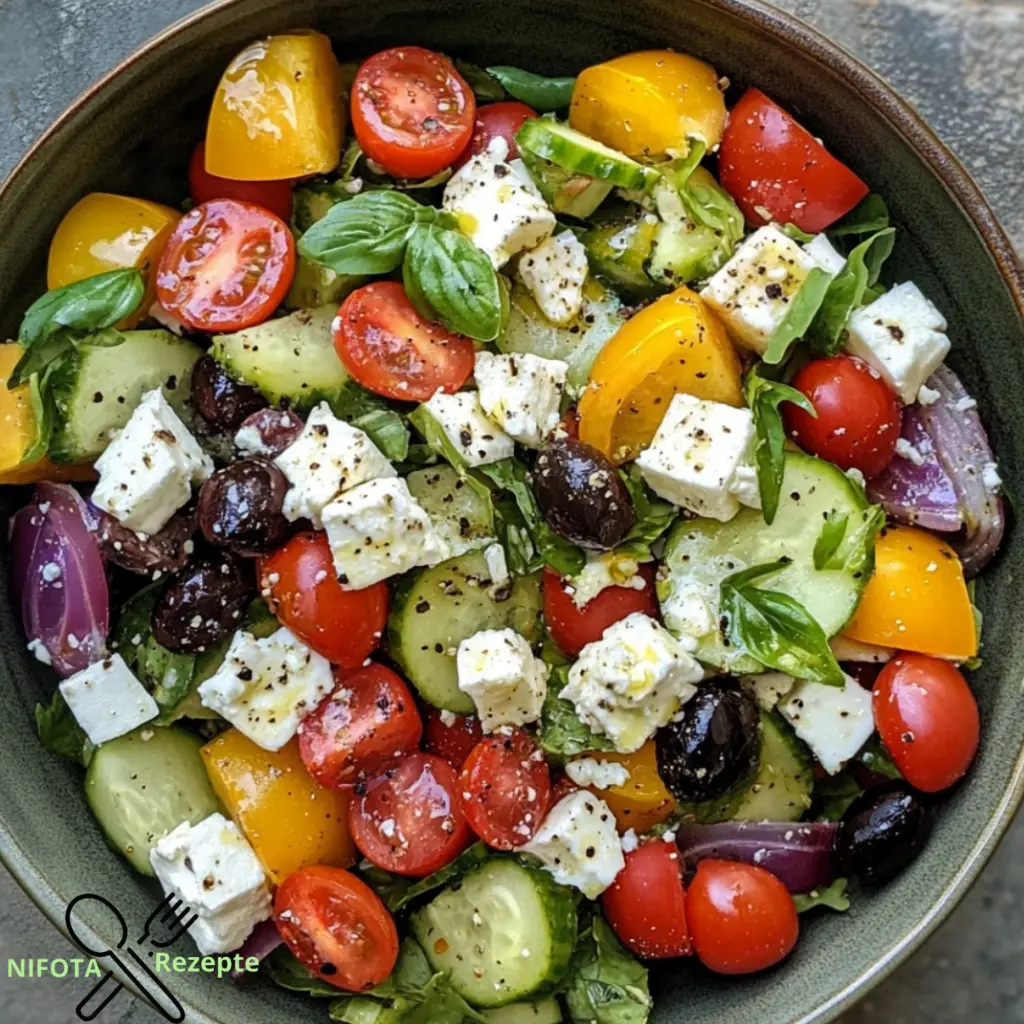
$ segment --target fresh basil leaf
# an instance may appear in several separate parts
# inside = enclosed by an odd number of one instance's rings
[[[872,772],[891,780],[903,780],[902,775],[879,738],[876,734],[868,742],[859,754],[857,760]]]
[[[880,195],[871,193],[827,232],[830,238],[836,239],[854,235],[874,234],[889,227],[891,222],[887,205]]]
[[[287,947],[282,944],[263,960],[261,967],[273,983],[286,990],[320,998],[337,998],[339,989],[317,977],[289,951]]]
[[[783,592],[759,588],[753,585],[755,581],[780,571],[790,563],[782,560],[750,568],[726,577],[720,584],[720,608],[726,624],[725,632],[733,644],[767,666],[801,679],[841,687],[845,685],[845,678],[828,644],[828,639],[817,620],[796,600]]]
[[[819,571],[824,570],[842,543],[846,533],[849,522],[849,516],[845,514],[836,517],[831,511],[823,523],[819,536],[816,541],[813,551],[813,558],[815,569]]]
[[[804,337],[810,328],[823,302],[832,280],[830,273],[819,267],[813,267],[798,290],[791,298],[783,319],[772,334],[763,356],[764,363],[776,365],[784,360],[794,342]]]
[[[854,574],[866,574],[873,570],[875,541],[878,534],[885,525],[886,519],[884,510],[880,506],[871,505],[859,518],[854,520],[854,528],[846,533],[837,549],[829,559],[823,568]]]
[[[851,904],[847,894],[848,880],[840,877],[827,887],[804,894],[794,894],[793,899],[798,913],[802,914],[817,908],[826,908],[838,912],[844,912],[848,910]]]
[[[505,99],[506,95],[505,90],[500,82],[484,68],[470,62],[456,58],[454,64],[456,69],[470,86],[478,102],[483,103],[497,102]]]
[[[61,330],[25,348],[18,362],[15,366],[7,382],[7,389],[13,390],[35,377],[40,378],[37,387],[45,390],[45,375],[50,368],[58,366],[75,350],[70,332]]]
[[[365,860],[358,864],[358,874],[377,894],[389,909],[402,900],[405,893],[414,882],[411,878],[393,874]]]
[[[37,704],[35,708],[35,718],[38,737],[45,750],[87,767],[95,748],[75,718],[59,690],[56,690],[49,705]]]
[[[863,788],[852,775],[845,772],[832,776],[827,776],[816,783],[814,789],[814,801],[819,808],[818,821],[840,821],[849,807],[864,791]]]
[[[664,165],[659,167],[665,176],[671,176],[673,185],[680,190],[684,188],[694,171],[700,164],[707,152],[707,146],[705,140],[695,137],[688,137],[689,147],[685,157],[675,159]]]
[[[647,488],[639,468],[634,462],[625,469],[621,469],[619,473],[629,493],[635,514],[635,522],[617,549],[641,561],[649,561],[654,558],[649,547],[666,532],[681,512],[678,507],[657,497]]]
[[[403,417],[397,412],[391,409],[382,408],[369,411],[351,420],[352,425],[364,431],[390,462],[402,462],[406,460],[409,451],[410,433]]]
[[[782,232],[790,238],[804,245],[811,243],[816,236],[815,235],[804,231],[792,223],[788,223],[780,227]]]
[[[115,347],[125,342],[125,334],[113,327],[109,327],[97,331],[91,332],[83,339],[81,343],[94,347]]]
[[[454,880],[463,876],[479,866],[491,856],[491,849],[481,841],[473,844],[455,859],[442,868],[428,876],[412,883],[401,895],[385,901],[387,908],[394,913],[401,910],[416,900],[447,885]]]
[[[571,100],[576,79],[572,77],[547,77],[511,66],[493,66],[486,69],[488,73],[496,79],[510,96],[526,104],[540,113],[553,112],[567,107]]]
[[[579,720],[572,703],[557,696],[568,682],[569,665],[556,665],[552,668],[546,697],[542,708],[538,736],[541,747],[552,758],[567,759],[583,753],[595,751],[609,751],[615,749],[606,737],[595,733]]]
[[[48,370],[41,374],[32,374],[28,381],[29,397],[36,429],[35,439],[23,452],[21,460],[23,464],[29,464],[42,458],[48,451],[57,415],[56,404],[48,385]]]

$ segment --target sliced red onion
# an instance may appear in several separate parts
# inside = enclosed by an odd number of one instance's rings
[[[834,878],[832,848],[837,827],[836,823],[799,823],[731,821],[719,824],[680,826],[676,832],[676,841],[687,869],[693,869],[702,859],[715,858],[738,861],[762,867],[776,875],[792,893],[806,893],[829,884]]]
[[[87,506],[75,489],[67,485],[44,482],[37,485],[31,503],[14,515],[11,532],[11,576],[15,597],[21,604],[23,625],[30,642],[36,641],[58,674],[66,678],[103,656],[109,627],[109,598],[107,580]]]
[[[243,962],[253,956],[261,962],[284,942],[272,917],[259,923],[237,951],[237,955],[241,956]],[[250,977],[250,971],[231,971],[232,980],[239,981]]]

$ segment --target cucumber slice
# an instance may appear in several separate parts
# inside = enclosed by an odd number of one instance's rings
[[[778,512],[772,525],[766,524],[759,510],[743,509],[729,522],[700,519],[680,521],[673,529],[666,544],[663,577],[658,583],[658,594],[669,630],[686,631],[673,617],[683,598],[705,602],[710,631],[697,638],[696,658],[719,669],[741,675],[765,670],[754,658],[731,647],[719,629],[719,585],[725,577],[749,567],[789,558],[791,564],[759,585],[789,594],[813,615],[829,637],[841,631],[853,613],[873,568],[874,532],[872,525],[877,511],[838,467],[802,453],[788,452]],[[848,517],[847,531],[834,560],[841,568],[814,569],[813,549],[826,519],[844,516]]]
[[[148,855],[156,842],[184,820],[196,824],[220,809],[200,756],[201,741],[191,734],[172,727],[145,727],[101,745],[94,754],[84,779],[86,798],[109,843],[143,875],[153,876]]]
[[[548,160],[567,171],[592,177],[626,189],[646,189],[661,176],[655,168],[642,165],[631,158],[577,131],[566,124],[546,118],[535,118],[525,122],[516,133],[516,143],[520,151]]]
[[[645,298],[653,296],[664,290],[646,271],[660,226],[657,218],[638,207],[619,206],[602,213],[583,238],[591,269],[597,275],[607,281],[617,290],[633,298]]]
[[[489,572],[482,552],[473,552],[413,574],[395,596],[388,624],[388,650],[424,699],[435,707],[463,714],[473,713],[475,707],[469,696],[458,689],[455,653],[460,642],[481,630],[511,627],[533,644],[540,641],[542,603],[538,577],[516,577],[507,594],[499,592],[496,599],[488,593]]]
[[[551,991],[566,973],[579,928],[574,898],[569,890],[557,885],[548,873],[510,858],[495,858],[463,878],[459,886],[445,891],[412,917],[412,929],[435,971],[449,971],[453,989],[470,1003],[482,1007],[499,1007]]]
[[[590,217],[607,197],[614,186],[610,182],[598,180],[587,175],[572,173],[549,161],[524,151],[521,158],[530,176],[536,184],[545,200],[555,212],[583,219]]]
[[[449,465],[439,465],[411,472],[405,479],[410,491],[430,517],[437,533],[453,556],[458,556],[483,547],[494,540],[489,518],[489,510],[483,497],[464,482],[457,471]]]
[[[560,1024],[564,1019],[559,1001],[553,997],[530,1002],[514,1003],[506,1006],[483,1011],[482,1015],[489,1024]]]
[[[189,397],[192,367],[203,353],[199,347],[165,330],[124,331],[124,342],[112,347],[79,345],[73,354],[51,377],[52,392],[57,408],[56,427],[49,451],[50,458],[57,462],[73,462],[95,458],[104,451],[110,440],[111,432],[124,426],[144,394],[160,386],[169,401],[180,414]]]

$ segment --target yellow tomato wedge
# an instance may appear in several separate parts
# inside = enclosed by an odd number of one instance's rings
[[[959,558],[949,545],[924,530],[908,527],[889,527],[879,535],[875,549],[875,571],[865,589],[854,618],[844,631],[844,635],[859,642],[923,653],[950,659],[967,659],[977,654],[977,638],[971,604]]]
[[[724,329],[699,296],[683,286],[649,306],[626,322],[603,348],[595,362],[579,405],[581,440],[599,449],[618,464],[633,458],[651,442],[674,394],[683,393],[736,406],[742,406],[741,365]]]
[[[256,40],[237,55],[223,74],[211,108],[206,139],[206,170],[211,174],[237,180],[271,180],[295,178],[332,171],[339,162],[345,127],[344,82],[328,37],[313,31],[297,31]]]
[[[308,774],[298,750],[298,741],[294,740],[277,752],[265,751],[235,729],[229,729],[204,746],[201,754],[215,792],[250,843],[272,881],[277,885],[300,867],[322,864],[346,868],[355,862],[354,849],[347,823],[348,794],[321,786]]]
[[[675,801],[658,775],[654,742],[650,741],[633,754],[595,753],[587,756],[603,762],[612,762],[624,765],[630,773],[630,777],[624,785],[610,787],[603,790],[594,790],[595,794],[605,801],[615,815],[617,824],[621,831],[632,829],[639,833],[647,832],[656,825],[667,820],[675,810]]]
[[[714,68],[697,58],[669,51],[646,51],[632,53],[585,69],[577,78],[569,113],[570,126],[613,148],[640,160],[658,160],[687,153],[690,138],[701,138],[709,151],[720,141],[726,124],[726,107]]]

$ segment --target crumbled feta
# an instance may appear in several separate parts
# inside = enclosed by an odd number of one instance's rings
[[[561,401],[564,393],[568,366],[564,361],[547,359],[528,353],[499,355],[482,351],[476,354],[475,375],[479,391],[479,400],[483,411],[516,441],[528,447],[539,448],[553,433],[559,422]]]
[[[960,412],[968,411],[977,407],[977,401],[969,396],[965,396],[957,401],[954,406],[955,411]]]
[[[633,852],[638,849],[640,844],[637,834],[633,829],[629,829],[621,836],[621,845],[624,854],[628,854]]]
[[[923,455],[911,442],[901,436],[896,442],[895,449],[896,455],[911,462],[917,466],[921,466],[925,464],[925,459]]]
[[[572,231],[567,230],[549,238],[522,256],[518,265],[519,276],[531,293],[544,316],[553,323],[561,325],[572,321],[580,312],[583,301],[583,290],[588,271],[588,261],[585,247]]]
[[[496,462],[512,457],[515,451],[513,439],[484,413],[478,393],[467,391],[451,395],[439,390],[425,404],[425,408],[441,427],[448,439],[470,467],[476,467]]]
[[[747,409],[700,399],[688,394],[677,394],[673,398],[651,444],[636,460],[647,483],[660,496],[699,515],[724,521],[731,519],[740,509],[739,494],[749,502],[752,498],[749,470],[755,436],[752,413]]]
[[[441,710],[439,716],[441,723],[447,728],[453,728],[457,723],[460,717],[448,710]]]
[[[504,548],[501,544],[496,542],[491,544],[484,549],[484,556],[492,585],[500,587],[507,583],[510,579],[510,575]]]
[[[93,502],[129,529],[150,534],[159,532],[177,510],[191,499],[192,485],[202,483],[214,470],[213,461],[202,450],[191,433],[168,402],[162,390],[158,387],[144,396],[127,423],[96,461],[95,467],[100,477],[92,496]]]
[[[637,612],[607,628],[601,639],[586,645],[569,671],[568,682],[559,696],[572,702],[580,719],[593,730],[608,737],[618,752],[627,753],[635,752],[660,728],[666,725],[695,691],[694,684],[704,677],[701,667],[667,630],[647,615]]]
[[[617,833],[614,816],[606,803],[588,792],[578,791],[563,798],[551,809],[537,833],[521,850],[538,858],[559,884],[577,887],[588,899],[595,899],[612,884],[625,865],[621,842]]]
[[[52,666],[52,658],[49,651],[40,639],[37,638],[30,641],[26,648],[32,653],[36,660],[47,666]]]
[[[918,404],[922,406],[929,406],[935,404],[941,397],[941,392],[931,388],[923,383],[918,390],[917,397]]]
[[[272,909],[270,891],[264,870],[250,845],[241,834],[236,824],[215,812],[194,826],[186,820],[157,842],[150,854],[151,865],[165,892],[178,895],[198,917],[188,932],[203,955],[232,951],[241,946],[257,924],[271,916]]]
[[[128,667],[120,654],[114,654],[101,661],[95,662],[61,682],[59,689],[76,720],[93,744],[97,745],[126,734],[157,716],[160,711],[156,702]]]
[[[215,674],[199,685],[198,690],[202,705],[217,712],[260,747],[272,751],[279,750],[296,734],[299,724],[335,686],[330,665],[325,658],[310,649],[285,627],[264,638],[257,638],[242,629],[236,632],[222,664]]]
[[[1002,480],[998,470],[998,465],[994,462],[988,462],[984,464],[982,474],[982,482],[986,489],[994,492],[999,490],[1002,485]]]
[[[317,529],[322,527],[321,512],[337,495],[372,480],[396,476],[396,470],[365,432],[335,417],[326,403],[321,403],[310,413],[302,434],[273,461],[286,477],[290,485],[285,497],[283,511],[288,520],[309,519]]]
[[[528,642],[511,628],[497,630],[482,630],[462,641],[458,647],[456,661],[459,689],[471,696],[485,734],[505,725],[517,726],[536,721],[540,716],[547,690],[548,669],[544,662],[534,656]]]
[[[854,311],[849,320],[846,348],[849,353],[862,359],[875,369],[906,404],[911,404],[928,378],[942,362],[950,349],[950,342],[945,333],[947,322],[935,305],[927,299],[915,284],[907,282],[892,289],[867,306]]]
[[[645,578],[639,574],[640,564],[636,559],[627,554],[614,551],[600,553],[587,550],[585,567],[578,576],[571,578],[565,589],[571,593],[575,606],[582,609],[599,595],[605,589],[617,586],[642,591],[647,585]]]
[[[896,654],[893,649],[877,645],[864,643],[852,639],[840,634],[833,637],[829,641],[831,649],[836,660],[842,662],[855,662],[880,664],[888,661]]]
[[[258,427],[250,423],[249,425],[241,427],[234,436],[234,444],[241,454],[268,457],[274,457],[275,450],[266,443],[262,434]],[[281,412],[279,420],[280,428],[285,429],[299,426],[301,422],[295,414],[287,412]]]
[[[630,773],[626,765],[616,762],[589,757],[585,757],[568,762],[565,769],[569,778],[578,785],[585,788],[592,787],[601,790],[623,786],[630,780]]]
[[[697,640],[713,632],[716,620],[717,596],[713,588],[692,580],[675,584],[670,592],[661,602],[662,617],[666,625],[689,649],[695,649]]]

